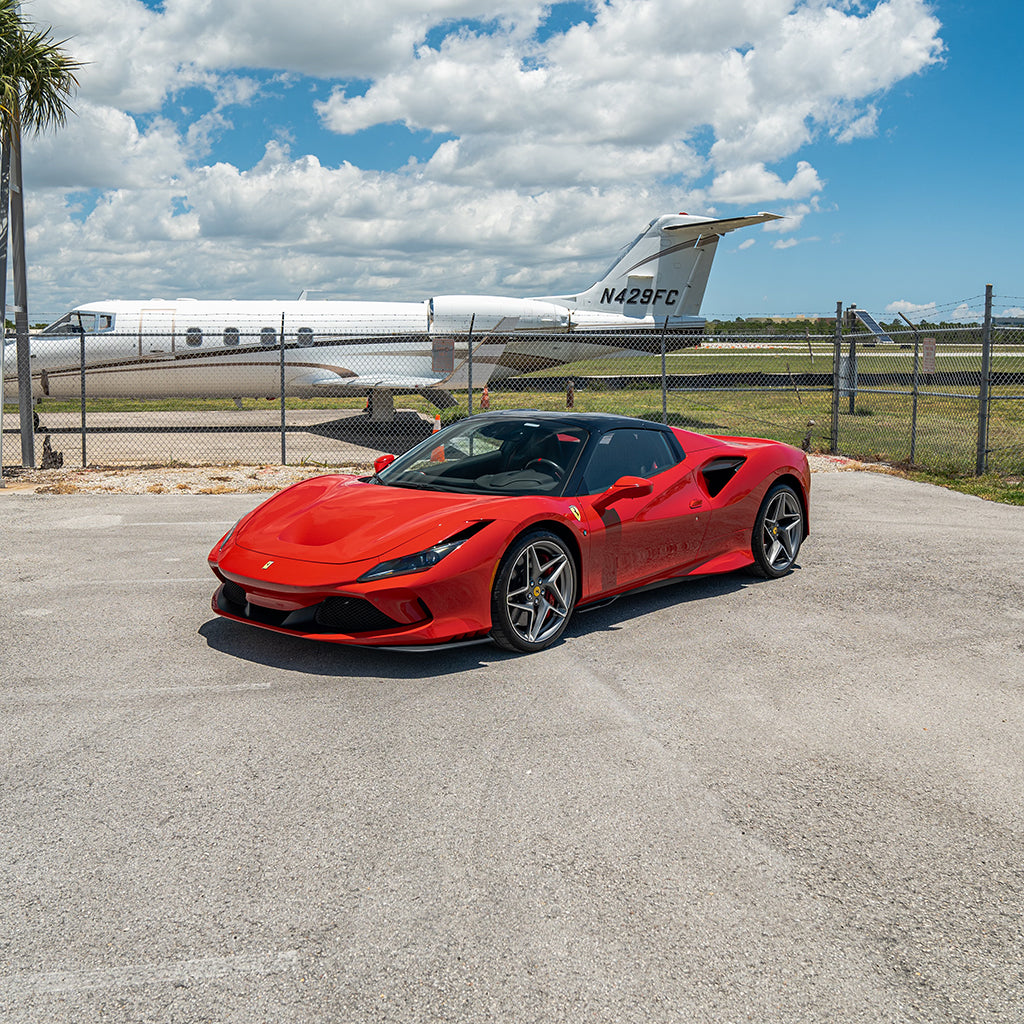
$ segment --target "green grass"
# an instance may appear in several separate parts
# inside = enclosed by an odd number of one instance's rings
[[[806,348],[787,341],[784,346],[758,349],[690,349],[666,354],[666,372],[670,374],[734,373],[832,373],[833,351],[831,347],[815,346],[810,353]],[[659,376],[661,372],[661,355],[631,358],[625,368],[622,360],[584,360],[551,370],[534,371],[526,377],[571,376],[617,376],[623,374],[642,376]],[[867,374],[912,374],[914,367],[913,350],[863,349],[857,351],[857,372]],[[957,346],[955,354],[937,354],[936,372],[977,371],[980,364],[980,346]],[[1024,383],[1024,349],[1011,352],[994,354],[991,363],[992,371],[1019,373]]]
[[[1019,476],[1003,476],[996,474],[987,474],[979,477],[959,475],[947,475],[914,470],[901,473],[910,479],[942,486],[958,492],[977,496],[987,500],[1014,505],[1024,505],[1024,480]]]
[[[911,460],[912,401],[904,385],[892,391],[859,389],[851,412],[847,395],[840,398],[838,453],[866,462],[886,463],[911,476],[996,500],[1020,504],[1024,459],[1024,348],[996,353],[992,368],[1023,373],[1019,386],[993,390],[989,424],[989,476],[974,478],[979,408],[975,389],[923,384],[917,407],[916,437]],[[831,449],[832,389],[802,389],[795,385],[778,389],[670,391],[667,400],[669,423],[699,432],[773,438],[823,454]],[[661,421],[662,399],[658,379],[662,360],[656,355],[636,359],[586,361],[531,375],[535,377],[644,375],[653,378],[623,389],[612,379],[574,391],[575,410],[611,412]],[[832,372],[832,346],[816,342],[810,353],[797,342],[778,339],[792,347],[775,350],[690,349],[667,355],[669,373]],[[106,412],[174,413],[236,410],[231,399],[121,400],[88,400],[87,414]],[[498,384],[491,392],[491,408],[566,409],[565,391],[503,392]],[[857,358],[860,372],[910,372],[913,367],[912,351],[861,350]],[[362,410],[365,398],[286,399],[288,410]],[[977,356],[943,355],[940,348],[937,369],[978,370]],[[396,398],[396,407],[413,410],[432,420],[437,409],[426,399],[413,395]],[[79,401],[43,401],[39,413],[78,416]],[[442,424],[466,414],[467,394],[455,393],[459,407],[441,412]],[[275,410],[278,400],[242,399],[244,410]],[[481,411],[480,390],[474,394],[474,411]],[[955,345],[956,352],[973,351],[972,345]],[[7,402],[5,412],[16,415],[17,405]]]

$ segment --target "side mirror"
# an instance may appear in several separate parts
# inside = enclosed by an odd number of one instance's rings
[[[393,454],[384,454],[377,458],[374,463],[374,472],[379,473],[393,462],[395,461],[396,456]]]
[[[636,476],[623,476],[618,480],[607,490],[597,497],[594,503],[595,510],[600,514],[612,504],[622,499],[640,497],[651,494],[653,490],[653,485],[650,480]]]

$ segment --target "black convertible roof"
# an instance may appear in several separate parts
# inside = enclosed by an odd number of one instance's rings
[[[618,414],[595,412],[551,411],[531,409],[511,409],[490,411],[473,415],[473,420],[514,421],[535,421],[564,426],[575,425],[583,428],[592,433],[602,433],[608,430],[619,428],[639,428],[657,430],[671,433],[671,428],[661,423]]]

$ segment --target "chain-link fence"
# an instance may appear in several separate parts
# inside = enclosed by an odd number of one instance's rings
[[[660,420],[706,433],[776,438],[812,450],[955,473],[1024,472],[1024,328],[987,321],[984,326],[890,329],[880,336],[841,322],[824,333],[778,336],[683,332],[667,328],[559,333],[435,333],[426,325],[398,324],[376,335],[324,317],[293,322],[269,308],[261,321],[206,328],[185,324],[160,330],[156,315],[130,332],[110,330],[98,320],[83,324],[83,332],[34,335],[31,347],[37,426],[32,441],[37,466],[306,463],[327,466],[367,467],[379,453],[403,451],[432,431],[435,422],[487,408],[530,408],[612,412]],[[8,467],[23,465],[13,344],[6,345],[3,462]]]
[[[919,466],[940,473],[960,474],[974,472],[1019,473],[1024,467],[1024,336],[1021,332],[995,330],[986,346],[983,327],[889,332],[893,345],[867,347],[875,338],[870,335],[845,336],[841,358],[837,450],[868,460]]]

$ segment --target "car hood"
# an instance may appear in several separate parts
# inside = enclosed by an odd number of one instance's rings
[[[431,546],[463,528],[466,523],[494,517],[486,514],[494,498],[392,487],[365,482],[357,478],[332,476],[310,479],[290,487],[257,508],[235,533],[235,543],[246,550],[310,562],[340,564],[356,562],[404,549],[410,553]]]

